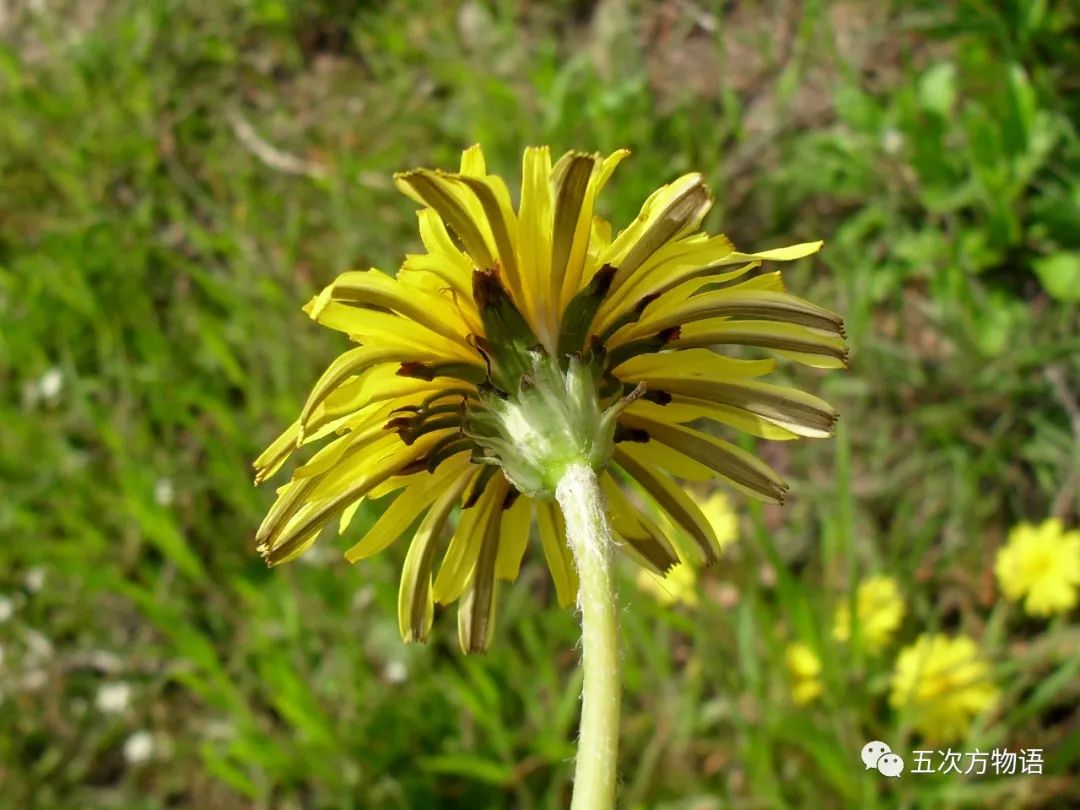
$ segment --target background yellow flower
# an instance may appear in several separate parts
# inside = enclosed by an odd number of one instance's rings
[[[639,568],[636,579],[639,589],[652,596],[662,605],[667,606],[679,603],[692,607],[698,605],[697,580],[697,571],[687,562],[681,562],[673,566],[663,577],[643,568]]]
[[[698,575],[696,567],[688,561],[678,545],[673,542],[673,546],[681,561],[661,576],[650,570],[640,569],[636,577],[636,583],[641,590],[653,596],[664,606],[679,603],[693,607],[698,604]],[[738,516],[727,496],[723,492],[714,491],[703,498],[694,498],[700,508],[702,515],[714,532],[718,546],[722,549],[734,541],[738,534]],[[670,521],[665,514],[660,514],[660,526],[668,536],[679,533],[679,528]]]
[[[820,678],[822,668],[820,659],[811,647],[804,642],[798,641],[790,644],[785,651],[785,663],[791,677],[792,683],[791,689],[794,702],[801,705],[810,703],[823,693],[823,684]]]
[[[996,561],[995,572],[1002,591],[1007,598],[1013,601],[1023,600],[1023,608],[1029,615],[1042,616],[1067,612],[1075,606],[1080,585],[1080,530],[1065,531],[1060,519],[1052,518],[1037,526],[1025,523],[1017,525],[1010,532],[1006,546],[999,551]]]
[[[880,651],[889,643],[902,621],[905,613],[905,605],[896,581],[889,576],[875,576],[867,579],[859,585],[856,596],[858,631],[862,643],[871,651]],[[838,605],[834,619],[833,636],[837,641],[846,642],[851,639],[851,606],[845,602]]]
[[[973,718],[995,704],[1000,694],[991,679],[988,664],[980,658],[976,642],[969,637],[961,636],[953,638],[940,634],[923,634],[911,645],[903,649],[898,656],[891,682],[890,704],[903,712],[927,740],[942,742],[960,739],[966,734]]]
[[[715,533],[717,541],[722,548],[736,540],[738,536],[738,514],[732,507],[730,499],[722,491],[714,491],[705,498],[700,504],[702,512]]]

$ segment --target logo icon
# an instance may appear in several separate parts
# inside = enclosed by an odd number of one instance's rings
[[[897,754],[893,753],[889,745],[876,739],[865,744],[861,751],[861,758],[866,770],[876,769],[884,776],[897,779],[903,771],[905,766],[904,760]]]

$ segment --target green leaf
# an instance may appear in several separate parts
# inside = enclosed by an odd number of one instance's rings
[[[1034,271],[1046,292],[1059,301],[1080,301],[1080,253],[1062,251],[1033,261]]]
[[[421,767],[429,773],[455,775],[499,786],[503,786],[509,783],[513,777],[513,768],[509,765],[465,753],[424,757],[419,760]]]
[[[1009,104],[1009,112],[1003,128],[1006,145],[1013,154],[1022,154],[1027,150],[1038,107],[1035,93],[1024,70],[1020,65],[1012,64],[1007,69],[1007,93]]]
[[[920,104],[923,108],[944,118],[948,116],[954,106],[956,98],[956,69],[952,63],[942,63],[932,67],[920,77],[918,85],[918,96]]]

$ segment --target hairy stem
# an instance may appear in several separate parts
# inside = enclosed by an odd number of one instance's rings
[[[578,605],[582,623],[582,652],[584,673],[583,700],[571,810],[609,810],[614,807],[621,690],[618,612],[611,566],[613,546],[613,536],[600,486],[594,471],[584,463],[574,463],[567,467],[556,488],[556,497],[566,521],[567,540],[576,562],[580,581]]]

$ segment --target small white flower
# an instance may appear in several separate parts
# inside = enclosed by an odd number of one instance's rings
[[[129,706],[132,692],[131,686],[124,682],[103,684],[98,690],[95,703],[100,711],[107,714],[120,714]]]
[[[6,596],[0,596],[0,623],[6,622],[14,615],[14,605],[12,600]]]
[[[45,569],[39,566],[29,569],[24,576],[24,583],[26,588],[32,593],[36,593],[40,591],[44,584],[46,576]]]
[[[903,147],[904,143],[904,135],[898,130],[894,128],[889,128],[883,131],[881,138],[882,149],[889,155],[895,155],[899,153]]]
[[[164,507],[170,506],[174,500],[174,491],[173,482],[168,478],[161,478],[156,481],[154,489],[154,499],[157,504]]]
[[[373,603],[376,595],[374,587],[370,585],[365,585],[355,592],[352,599],[352,606],[354,610],[363,611]]]
[[[766,588],[771,588],[775,586],[777,581],[777,575],[775,570],[770,564],[763,564],[759,571],[759,580],[762,586]]]
[[[214,740],[228,740],[233,739],[236,735],[236,728],[231,722],[221,719],[210,719],[206,721],[203,732],[206,738]]]
[[[40,632],[32,629],[27,629],[24,636],[24,641],[26,649],[26,660],[32,665],[43,664],[52,658],[54,653],[54,647],[50,639]]]
[[[740,591],[736,586],[729,583],[723,583],[717,588],[716,595],[717,602],[726,609],[731,609],[737,606],[741,597]]]
[[[23,672],[20,682],[20,688],[25,691],[32,692],[37,691],[43,688],[47,681],[47,673],[42,669],[31,669]]]
[[[383,675],[386,681],[393,684],[399,684],[405,682],[408,677],[408,669],[404,661],[397,659],[393,659],[388,661],[384,668]]]
[[[40,396],[47,401],[54,401],[60,394],[63,387],[63,374],[59,369],[54,367],[45,372],[38,381],[37,385]]]
[[[155,754],[155,743],[152,734],[145,730],[140,730],[129,736],[123,745],[123,754],[126,762],[132,765],[139,765],[149,761]]]

